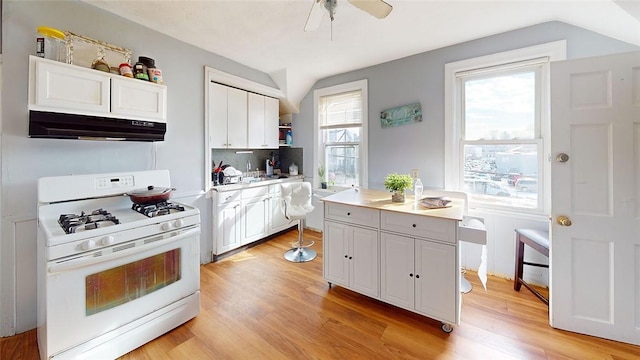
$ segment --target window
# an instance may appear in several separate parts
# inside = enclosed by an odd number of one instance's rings
[[[314,116],[316,136],[314,159],[314,173],[318,174],[318,168],[322,166],[325,170],[324,179],[320,179],[320,176],[314,177],[314,187],[320,187],[321,182],[326,182],[329,187],[344,188],[355,186],[367,188],[366,154],[367,146],[367,80],[362,80],[354,82],[321,89],[314,91],[314,106],[316,110]]]
[[[445,180],[447,188],[465,191],[469,197],[470,206],[536,213],[548,212],[549,165],[547,160],[549,139],[549,73],[550,61],[564,58],[564,41],[446,65],[446,139]]]

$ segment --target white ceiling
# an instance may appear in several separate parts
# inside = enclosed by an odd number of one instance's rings
[[[640,46],[640,0],[508,0],[496,1],[474,0],[461,1],[443,0],[385,0],[393,6],[393,12],[385,19],[379,20],[349,4],[347,0],[338,0],[338,8],[333,25],[327,14],[315,32],[304,32],[304,25],[312,5],[313,0],[118,0],[82,0],[88,3],[185,42],[220,55],[270,75],[288,100],[292,111],[296,112],[299,102],[318,79],[455,44],[544,22],[556,20],[588,29],[616,39]]]

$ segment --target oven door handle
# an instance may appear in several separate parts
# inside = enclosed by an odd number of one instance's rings
[[[173,233],[178,233],[165,239],[155,241],[144,245],[144,238],[132,241],[137,243],[142,242],[141,246],[136,246],[123,250],[117,251],[101,256],[96,256],[96,257],[86,254],[78,258],[72,259],[59,263],[55,263],[48,266],[48,273],[54,273],[61,272],[93,265],[114,259],[146,251],[192,236],[200,234],[200,227],[196,227],[190,229],[171,232]],[[113,246],[112,249],[122,245],[122,244]],[[99,252],[104,250],[97,250],[94,252]],[[152,238],[158,235],[149,237]]]

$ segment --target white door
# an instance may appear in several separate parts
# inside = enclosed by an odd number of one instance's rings
[[[552,65],[552,126],[551,156],[552,166],[552,202],[550,296],[550,319],[552,327],[640,345],[640,52],[610,56],[563,61]],[[559,224],[560,216],[566,216],[569,221]]]

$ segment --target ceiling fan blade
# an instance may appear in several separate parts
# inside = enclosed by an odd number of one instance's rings
[[[393,8],[391,5],[382,0],[348,0],[352,5],[362,10],[379,19],[382,19],[388,16],[391,12]]]
[[[325,10],[325,4],[326,0],[314,0],[311,10],[306,21],[304,30],[307,32],[316,30],[320,26]]]

